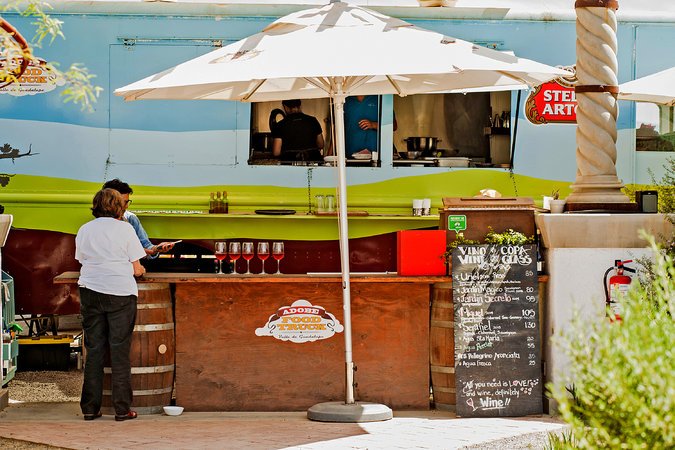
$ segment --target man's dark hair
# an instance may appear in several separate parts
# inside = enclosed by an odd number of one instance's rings
[[[133,193],[133,189],[126,183],[116,178],[106,182],[101,189],[113,189],[117,191],[121,194],[129,194]]]
[[[284,100],[282,101],[282,105],[288,108],[299,108],[301,105],[301,100],[297,99],[292,99],[290,100]]]

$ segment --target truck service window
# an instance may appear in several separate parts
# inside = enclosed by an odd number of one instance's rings
[[[423,94],[404,97],[394,97],[394,110],[397,128],[394,134],[394,151],[393,160],[394,166],[487,167],[508,167],[510,163],[511,131],[511,92],[486,92],[463,94]]]

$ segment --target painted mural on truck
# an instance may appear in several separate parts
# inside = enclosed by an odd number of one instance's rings
[[[308,271],[308,252],[323,248],[332,269],[338,268],[336,220],[310,215],[315,194],[335,194],[336,168],[328,165],[273,165],[254,159],[254,133],[266,132],[267,114],[282,104],[252,104],[216,101],[142,101],[127,103],[112,93],[117,88],[255,33],[282,15],[273,5],[258,5],[254,15],[244,8],[214,13],[209,4],[179,2],[180,10],[168,5],[97,1],[57,6],[52,15],[63,21],[66,38],[36,51],[39,57],[69,65],[77,61],[87,66],[105,90],[91,114],[63,103],[56,89],[21,96],[0,92],[0,202],[14,218],[15,229],[2,256],[16,274],[18,310],[33,313],[72,313],[77,307],[67,287],[52,287],[51,278],[61,271],[78,269],[72,258],[72,238],[82,224],[90,219],[91,198],[106,180],[119,177],[134,188],[133,205],[152,239],[185,239],[208,251],[214,239],[284,240],[291,243],[288,270]],[[557,189],[565,198],[576,176],[575,124],[562,121],[540,125],[526,121],[528,92],[502,92],[473,97],[456,94],[379,98],[379,160],[374,164],[354,163],[347,171],[349,210],[369,212],[369,217],[350,219],[350,237],[355,239],[356,267],[371,270],[395,270],[395,232],[400,229],[438,227],[437,217],[413,218],[409,212],[413,198],[432,198],[432,211],[442,206],[442,197],[473,196],[486,187],[507,196],[532,197],[539,206],[544,196]],[[568,14],[547,16],[546,20],[525,15],[486,20],[477,12],[458,15],[397,8],[387,11],[419,26],[555,66],[572,66],[575,61],[575,22]],[[619,23],[619,82],[625,81],[675,65],[675,57],[658,51],[662,42],[675,40],[675,23],[636,19]],[[620,101],[617,167],[619,178],[628,185],[649,183],[648,168],[658,175],[662,164],[672,152],[636,152],[635,105]],[[438,149],[444,156],[466,160],[466,167],[399,160],[411,136],[431,136],[442,135]],[[206,214],[210,192],[227,191],[231,215],[216,218]],[[324,104],[307,102],[307,108],[316,112],[329,140],[330,111]],[[289,208],[297,211],[293,217],[274,218],[253,215],[254,209]],[[30,19],[5,14],[20,31],[32,36]]]

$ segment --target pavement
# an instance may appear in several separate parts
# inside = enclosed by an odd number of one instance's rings
[[[77,402],[51,403],[11,403],[0,414],[0,442],[4,448],[38,448],[39,444],[70,449],[266,449],[424,449],[495,448],[534,448],[529,444],[522,447],[497,445],[498,441],[513,442],[519,437],[558,431],[566,426],[557,418],[544,415],[518,418],[457,418],[454,413],[436,410],[424,411],[394,411],[394,418],[388,421],[364,423],[328,423],[311,421],[306,418],[306,412],[184,412],[181,416],[143,415],[132,421],[116,422],[113,416],[105,416],[93,421],[84,421]],[[35,447],[21,446],[20,441],[35,443]]]

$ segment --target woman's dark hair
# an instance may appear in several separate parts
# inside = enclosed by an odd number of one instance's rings
[[[126,183],[116,178],[108,181],[103,185],[102,189],[113,189],[117,191],[122,194],[129,194],[133,193],[133,189]]]
[[[93,216],[97,218],[102,217],[110,217],[118,219],[123,216],[125,207],[125,202],[121,194],[117,190],[109,188],[100,190],[96,193],[93,199],[93,205],[91,209]]]

